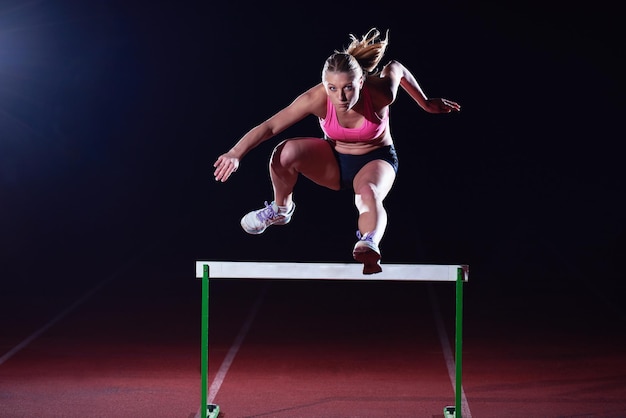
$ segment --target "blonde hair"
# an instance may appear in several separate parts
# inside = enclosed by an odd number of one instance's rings
[[[389,31],[385,32],[385,39],[380,38],[381,32],[375,28],[372,28],[363,36],[359,39],[355,35],[350,34],[351,43],[342,51],[335,51],[326,61],[323,70],[322,75],[329,71],[332,72],[348,72],[356,74],[359,72],[370,74],[375,72],[379,63],[382,59],[388,45]]]

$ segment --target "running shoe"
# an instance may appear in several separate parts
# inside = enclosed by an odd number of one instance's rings
[[[355,245],[353,251],[353,258],[357,261],[363,264],[363,274],[373,274],[382,272],[382,268],[379,263],[381,256],[378,246],[374,243],[372,238],[373,232],[363,235],[357,230],[357,236],[359,240]]]
[[[242,227],[247,233],[256,235],[264,232],[266,228],[272,225],[283,225],[289,223],[292,215],[295,209],[295,203],[292,202],[291,207],[287,213],[280,213],[278,207],[274,201],[269,204],[266,200],[264,208],[250,212],[243,217],[240,222]]]

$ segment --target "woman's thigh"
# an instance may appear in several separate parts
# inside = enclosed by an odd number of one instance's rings
[[[396,173],[391,164],[383,160],[373,160],[368,163],[358,172],[353,181],[353,187],[357,196],[363,193],[372,192],[376,200],[381,201],[385,199],[392,187],[396,177]]]
[[[340,184],[340,173],[337,161],[330,144],[324,139],[308,137],[291,138],[284,141],[276,147],[273,158],[279,157],[282,165],[292,167],[298,172],[317,184],[333,190],[339,190]]]

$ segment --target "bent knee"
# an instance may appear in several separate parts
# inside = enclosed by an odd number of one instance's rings
[[[374,184],[370,183],[366,183],[359,186],[355,188],[355,198],[357,203],[362,203],[369,204],[376,203],[382,201],[382,197],[377,188]]]
[[[273,150],[270,161],[272,165],[288,166],[292,164],[297,160],[299,152],[298,151],[298,147],[289,140],[284,140],[277,145]]]

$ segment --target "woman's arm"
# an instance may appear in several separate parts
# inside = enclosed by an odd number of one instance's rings
[[[249,151],[293,125],[307,116],[318,111],[320,98],[325,101],[326,94],[321,83],[303,93],[295,99],[292,103],[249,131],[227,152],[218,157],[214,165],[215,169],[214,174],[216,181],[226,181],[232,173],[236,171],[240,161]]]
[[[430,113],[447,113],[460,110],[460,105],[456,102],[441,98],[435,98],[429,99],[411,72],[402,64],[397,61],[392,60],[384,67],[380,74],[380,78],[390,78],[392,95],[394,100],[399,86],[400,86],[426,111]]]

